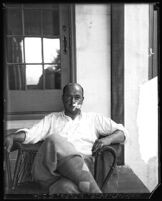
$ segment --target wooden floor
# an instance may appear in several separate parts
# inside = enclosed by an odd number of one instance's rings
[[[149,193],[149,190],[147,188],[134,172],[129,167],[123,166],[118,166],[117,169],[118,167],[119,179],[118,188],[117,192],[120,193]],[[14,169],[14,165],[16,164],[12,163],[11,162],[12,166],[12,170]],[[13,170],[12,173],[13,175]]]
[[[93,195],[92,194],[88,196],[89,195],[80,194],[74,195],[67,195],[65,196],[64,194],[60,195],[54,195],[53,199],[54,198],[58,199],[149,199],[150,193],[149,191],[139,178],[135,174],[129,167],[123,166],[118,166],[119,178],[119,182],[118,189],[117,193],[113,194],[109,194]],[[29,196],[31,195],[23,195],[25,196],[24,198],[22,194],[17,195],[7,194],[6,193],[5,197],[11,199],[16,198],[14,199],[25,198],[33,198]]]
[[[135,174],[129,167],[123,166],[118,166],[119,177],[118,192],[119,193],[149,193],[149,191],[140,179]]]
[[[122,194],[128,194],[132,193],[134,194],[139,193],[137,194],[144,193],[150,193],[149,191],[143,183],[133,171],[129,167],[125,166],[117,166],[119,175],[119,179],[117,193]],[[13,175],[13,171],[15,164],[16,153],[13,153],[11,159],[12,157],[11,164],[12,173]]]

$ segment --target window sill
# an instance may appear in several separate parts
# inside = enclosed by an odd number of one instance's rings
[[[6,121],[19,120],[37,120],[41,119],[46,115],[52,112],[53,111],[49,112],[49,111],[47,112],[36,112],[26,113],[28,112],[24,113],[26,112],[22,113],[8,113],[6,116],[5,114],[5,119]]]

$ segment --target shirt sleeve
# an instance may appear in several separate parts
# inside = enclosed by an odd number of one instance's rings
[[[111,133],[112,133],[116,130],[118,130],[123,131],[125,139],[126,140],[128,136],[128,132],[126,128],[121,124],[119,124],[113,121],[114,120],[109,120],[111,121]],[[126,142],[126,141],[125,140],[125,142]]]
[[[115,122],[109,118],[99,114],[96,114],[95,123],[96,129],[99,137],[99,135],[100,135],[104,136],[112,134],[114,131],[119,130],[123,131],[123,132],[125,136],[126,139],[127,137],[127,133],[128,133],[124,126],[121,124],[119,124]]]
[[[27,143],[34,144],[40,141],[45,139],[47,136],[49,132],[51,127],[52,117],[51,115],[48,115],[44,117],[44,118],[34,125],[29,129],[25,128],[24,129],[20,129],[16,132],[24,131],[26,135],[25,140],[23,143],[24,144],[29,144]]]

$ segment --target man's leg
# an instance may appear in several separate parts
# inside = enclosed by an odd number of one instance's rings
[[[69,194],[76,194],[80,193],[79,189],[78,189],[77,185],[70,180],[66,178],[62,177],[60,179],[50,186],[49,191],[50,196],[52,194],[62,193]]]
[[[102,193],[95,180],[88,167],[86,163],[82,157],[78,155],[73,155],[70,159],[70,157],[62,162],[58,162],[58,172],[63,176],[70,179],[71,180],[78,186],[79,190],[83,193]]]

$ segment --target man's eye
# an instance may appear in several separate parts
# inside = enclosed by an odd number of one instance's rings
[[[81,98],[80,96],[76,96],[75,99],[78,100]]]
[[[76,100],[80,100],[82,98],[79,96],[75,96],[73,97],[69,96],[65,96],[66,101],[67,100],[71,100],[73,98]]]

